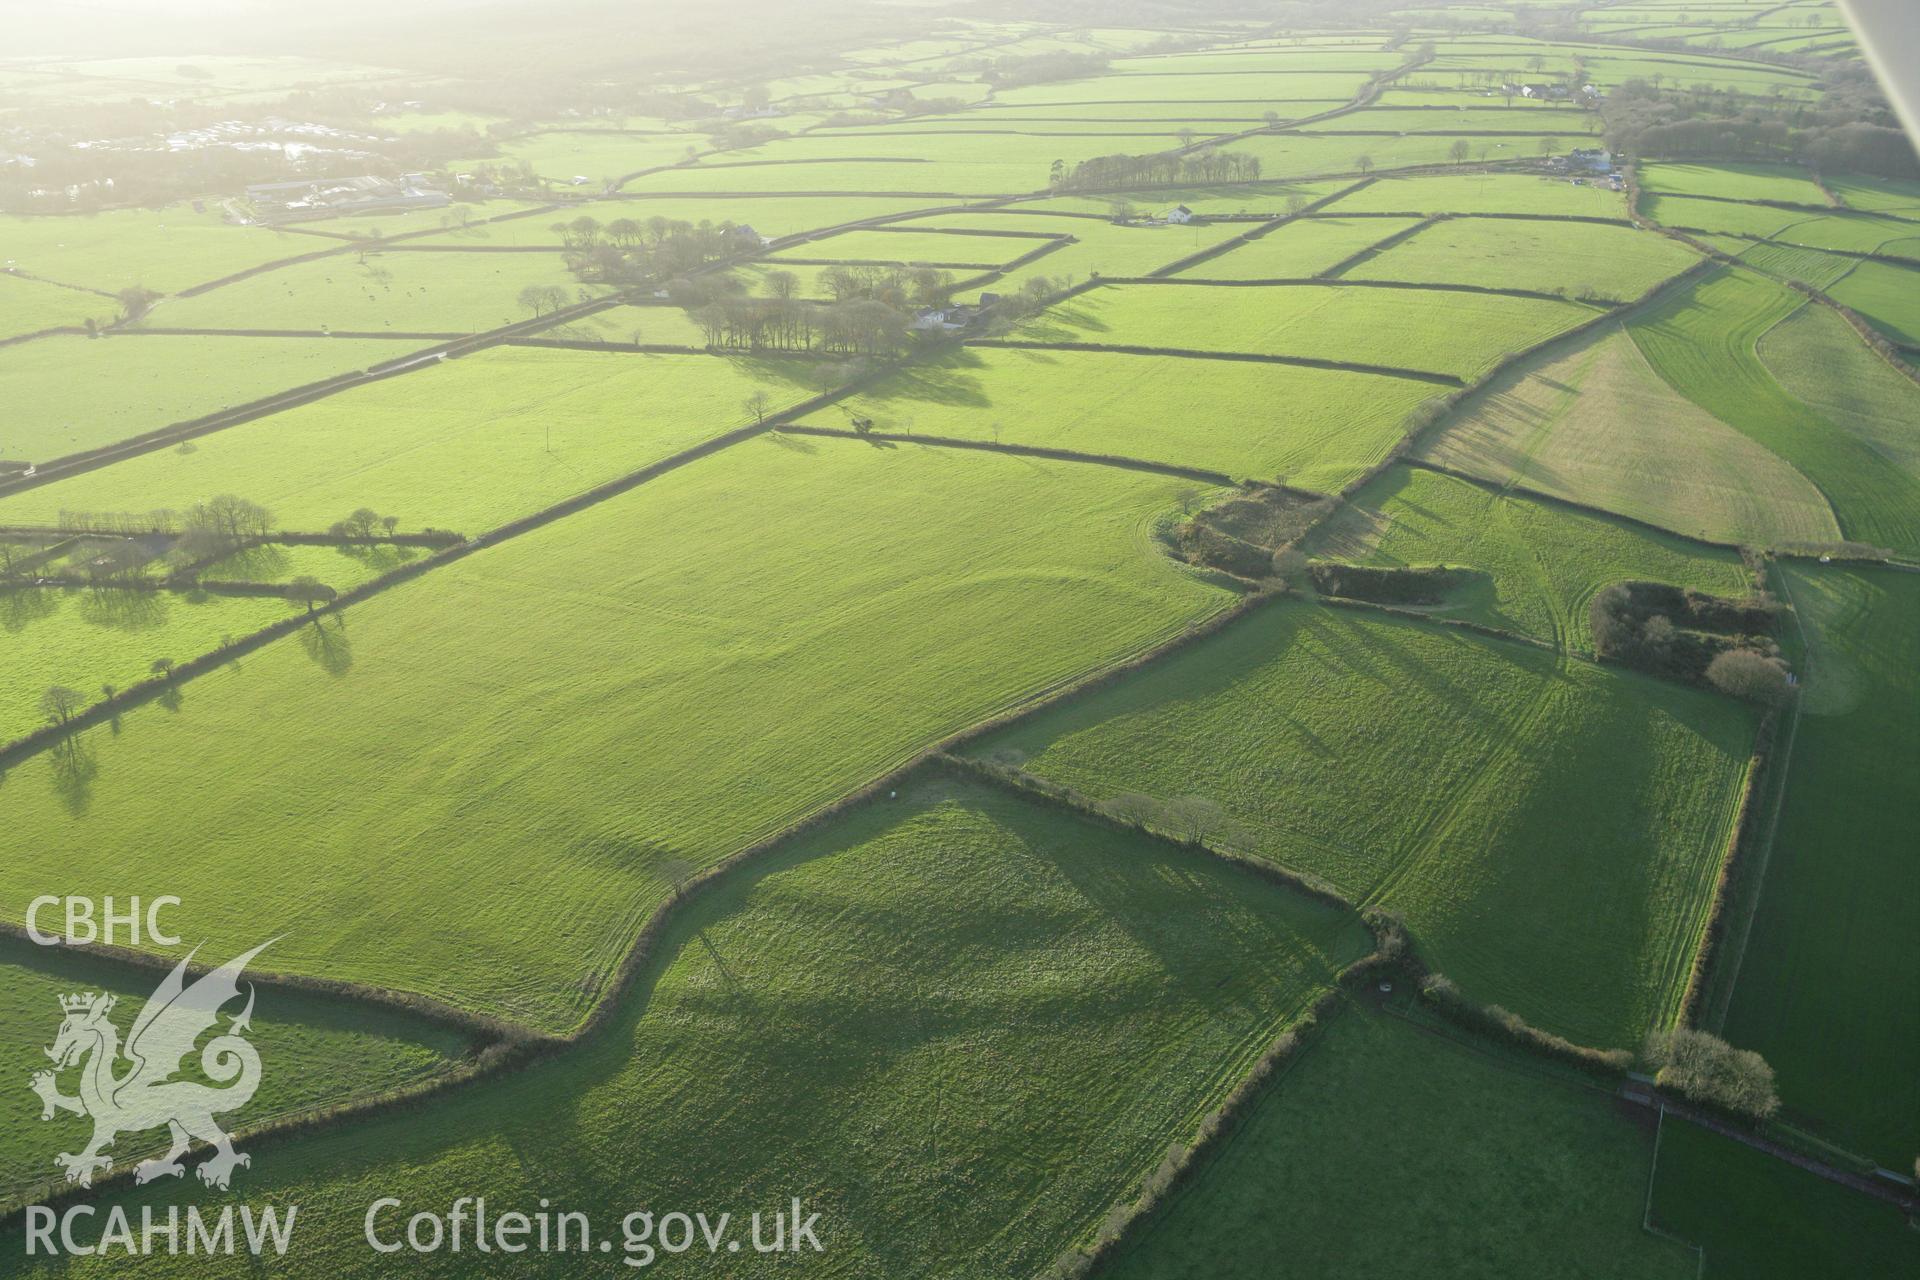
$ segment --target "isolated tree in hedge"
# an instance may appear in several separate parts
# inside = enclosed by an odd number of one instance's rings
[[[1455,164],[1463,163],[1468,159],[1470,152],[1470,145],[1464,138],[1455,140],[1450,146],[1448,153],[1450,161]]]
[[[375,528],[380,522],[380,515],[371,508],[361,507],[352,512],[344,523],[351,534],[360,537],[371,537]]]
[[[153,660],[149,669],[152,673],[165,677],[170,677],[175,664],[173,659],[163,657]]]
[[[1363,176],[1370,174],[1376,165],[1370,154],[1362,153],[1355,158],[1354,165],[1355,170]]]
[[[1715,688],[1736,697],[1766,705],[1775,704],[1784,697],[1788,688],[1786,669],[1780,661],[1753,649],[1730,649],[1717,655],[1707,667],[1707,678]]]
[[[756,424],[763,424],[771,405],[770,397],[763,391],[756,391],[744,400],[744,407],[753,418]]]
[[[46,689],[39,699],[39,708],[54,724],[65,724],[83,704],[82,695],[70,688],[55,684]]]
[[[286,598],[297,603],[304,603],[309,614],[313,613],[316,605],[330,602],[338,596],[336,590],[310,575],[301,575],[291,580],[282,590]]]

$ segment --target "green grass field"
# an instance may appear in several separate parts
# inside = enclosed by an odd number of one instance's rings
[[[1187,226],[1119,225],[1083,218],[1070,218],[1033,214],[983,212],[943,215],[925,221],[930,226],[1072,235],[1075,241],[1010,272],[986,288],[1003,293],[1018,290],[1031,277],[1042,276],[1052,281],[1082,281],[1096,274],[1111,277],[1144,276],[1247,230],[1245,225],[1229,223]],[[1007,240],[1018,254],[1041,242]],[[1169,209],[1173,204],[1156,202],[1142,208]],[[1027,206],[1009,206],[1016,211]]]
[[[1566,302],[1446,292],[1310,286],[1231,288],[1170,284],[1103,287],[1061,303],[1015,332],[1020,339],[1276,354],[1407,368],[1468,378],[1486,370],[1507,354],[1591,318],[1593,309]]]
[[[804,837],[706,895],[665,933],[623,1011],[585,1048],[443,1098],[428,1112],[405,1113],[318,1136],[247,1172],[247,1195],[301,1205],[301,1266],[348,1275],[365,1269],[367,1187],[408,1170],[391,1195],[449,1199],[471,1185],[592,1212],[606,1236],[635,1205],[706,1204],[744,1219],[798,1195],[821,1214],[818,1271],[835,1276],[1033,1274],[1092,1227],[1231,1086],[1275,1033],[1370,943],[1355,919],[1217,861],[970,785],[931,780]],[[515,1274],[579,1275],[580,1257],[516,1258]],[[220,1274],[206,1259],[149,1259],[154,1274]]]
[[[1650,194],[1712,196],[1738,200],[1771,200],[1825,207],[1829,204],[1819,185],[1797,166],[1757,164],[1728,164],[1706,165],[1675,163],[1658,163],[1640,166],[1638,177],[1642,190]]]
[[[1844,1276],[1860,1280],[1896,1280],[1920,1269],[1920,1238],[1900,1211],[1682,1120],[1664,1121],[1659,1138],[1658,1165],[1648,1206],[1653,1224],[1701,1245],[1705,1280],[1795,1280],[1815,1276]]]
[[[1914,427],[1920,420],[1920,386],[1866,345],[1843,318],[1827,307],[1806,306],[1762,337],[1758,350],[1763,364],[1788,393],[1817,411],[1823,418],[1851,434],[1910,475],[1920,476],[1920,434]]]
[[[0,349],[0,397],[9,407],[0,428],[0,457],[41,462],[94,448],[407,354],[409,346],[378,340],[165,336],[118,339],[55,336]]]
[[[1799,295],[1751,272],[1722,269],[1631,321],[1630,331],[1656,371],[1686,397],[1748,435],[1798,469],[1827,496],[1847,537],[1910,553],[1920,547],[1920,478],[1859,436],[1836,426],[1787,393],[1769,372],[1756,349],[1764,335],[1806,303]]]
[[[13,740],[48,723],[38,704],[43,692],[54,684],[74,689],[87,704],[100,700],[103,683],[123,688],[150,677],[153,661],[164,658],[180,662],[217,648],[225,636],[242,637],[287,616],[292,606],[282,599],[119,589],[29,587],[0,593],[0,642],[6,646],[8,677],[0,694],[0,743]]]
[[[1553,352],[1512,371],[1503,371],[1487,390],[1468,403],[1421,448],[1421,458],[1501,484],[1512,483],[1711,540],[1764,546],[1837,541],[1841,531],[1820,490],[1778,456],[1686,399],[1660,378],[1625,331],[1614,325],[1568,352]]]
[[[913,230],[892,231],[858,230],[827,238],[806,242],[771,255],[768,261],[776,263],[788,258],[846,260],[909,263],[963,263],[985,270],[1044,245],[1046,241],[960,234],[942,234]]]
[[[1920,182],[1883,180],[1854,176],[1840,176],[1826,179],[1827,185],[1850,207],[1920,221]]]
[[[883,197],[783,196],[779,197],[711,197],[590,200],[518,218],[457,228],[413,242],[423,244],[450,244],[474,247],[559,246],[562,238],[552,227],[585,216],[605,225],[624,218],[646,225],[654,217],[695,224],[729,222],[751,226],[759,233],[772,238],[826,227],[860,219],[909,212],[935,202]]]
[[[250,1126],[417,1081],[438,1072],[469,1049],[461,1034],[381,1009],[279,989],[259,990],[252,1042],[269,1067],[254,1100],[231,1118]],[[114,1020],[124,1032],[164,975],[93,958],[80,951],[45,949],[10,940],[0,950],[0,1065],[20,1086],[19,1123],[9,1124],[0,1136],[0,1202],[15,1202],[60,1181],[53,1153],[81,1150],[92,1130],[86,1119],[63,1111],[42,1123],[39,1104],[24,1088],[31,1073],[50,1066],[42,1050],[52,1043],[62,1018],[58,997],[82,991],[113,993],[120,1002]],[[109,1153],[123,1163],[159,1154],[167,1146],[165,1130],[125,1134]],[[61,1077],[62,1092],[75,1092],[75,1075]],[[230,956],[202,953],[201,962],[224,963]],[[189,1059],[186,1076],[197,1076],[198,1054]],[[257,963],[273,969],[273,947]]]
[[[522,160],[531,165],[535,173],[553,184],[570,185],[577,175],[590,179],[590,189],[597,190],[606,183],[633,172],[683,162],[689,149],[705,153],[711,145],[707,137],[691,132],[625,133],[608,130],[579,130],[541,133],[515,139],[501,147],[501,155],[455,168]]]
[[[1920,1079],[1908,1068],[1920,1051],[1920,985],[1913,968],[1892,959],[1920,903],[1920,883],[1912,873],[1911,834],[1920,818],[1920,797],[1909,783],[1920,756],[1920,699],[1913,676],[1920,649],[1920,581],[1898,571],[1821,569],[1782,565],[1787,592],[1810,639],[1803,705],[1773,852],[1725,1023],[1728,1038],[1759,1050],[1778,1071],[1782,1099],[1794,1113],[1810,1117],[1828,1134],[1896,1169],[1905,1169],[1920,1141]]]
[[[1467,135],[1404,133],[1388,136],[1346,136],[1304,132],[1295,134],[1259,135],[1232,143],[1225,150],[1259,157],[1263,178],[1344,174],[1359,174],[1359,157],[1367,156],[1379,170],[1457,164],[1451,153],[1456,140],[1467,142],[1470,160],[1477,161],[1483,145],[1490,160],[1509,160],[1536,154],[1536,139],[1529,137],[1490,138]],[[1557,142],[1561,150],[1586,142],[1583,135]],[[1337,128],[1339,118],[1327,127]]]
[[[179,713],[148,705],[79,740],[83,780],[49,757],[27,761],[7,778],[10,828],[22,842],[68,849],[72,883],[89,885],[111,865],[121,892],[175,892],[188,899],[182,923],[224,945],[242,922],[286,913],[332,924],[291,933],[279,958],[287,968],[376,981],[555,1027],[579,1020],[663,891],[662,860],[714,861],[896,765],[926,744],[1086,670],[1161,640],[1226,601],[1160,551],[1151,528],[1188,482],[1116,469],[916,447],[881,449],[852,441],[757,440],[389,592],[191,684]],[[297,827],[304,856],[261,864],[258,847]],[[0,871],[22,905],[39,873],[19,862]],[[368,750],[368,725],[382,725],[392,750]]]
[[[198,438],[191,454],[166,449],[0,499],[0,521],[52,523],[62,511],[126,511],[181,508],[221,493],[237,493],[270,508],[277,528],[319,532],[362,505],[399,517],[404,531],[435,527],[475,535],[753,421],[744,401],[762,390],[777,407],[814,395],[813,365],[793,361],[497,347]],[[658,329],[643,317],[643,337]]]
[[[1236,74],[1189,73],[1147,76],[1116,74],[1062,82],[1023,86],[996,93],[994,102],[1005,107],[1109,102],[1131,106],[1136,103],[1272,103],[1278,105],[1294,99],[1319,102],[1348,100],[1367,80],[1367,72],[1332,69],[1327,71],[1243,72]]]
[[[110,322],[117,314],[117,304],[110,298],[33,278],[0,272],[0,339],[56,328],[81,325],[90,319],[98,323]]]
[[[1284,474],[1297,487],[1335,492],[1381,459],[1400,434],[1404,417],[1438,390],[1430,384],[1381,376],[1285,366],[1090,352],[965,348],[939,360],[913,366],[843,403],[848,412],[873,418],[878,429],[1113,454],[1270,480]],[[817,411],[803,420],[817,425],[846,426],[846,415],[837,407]]]
[[[1118,1280],[1167,1280],[1261,1273],[1282,1257],[1288,1274],[1400,1277],[1572,1276],[1692,1279],[1693,1252],[1640,1229],[1652,1144],[1647,1129],[1600,1094],[1370,1009],[1348,1007],[1281,1078],[1267,1086],[1243,1128],[1124,1250],[1110,1273]]]
[[[225,224],[215,208],[199,214],[184,204],[155,209],[133,209],[81,215],[35,217],[0,215],[0,265],[12,264],[22,271],[58,282],[112,293],[135,285],[161,292],[171,292],[271,261],[313,251],[326,242],[288,233]]]
[[[605,287],[581,285],[565,268],[558,254],[469,254],[391,250],[367,255],[349,253],[264,273],[188,298],[168,300],[155,308],[145,322],[149,326],[242,329],[256,328],[361,331],[478,332],[530,319],[534,314],[517,300],[521,290],[530,286],[559,286],[569,302],[606,292]]]
[[[1857,264],[1853,270],[1832,286],[1830,292],[1837,301],[1863,315],[1878,329],[1896,342],[1920,349],[1920,272],[1884,263],[1865,261]]]
[[[202,582],[238,581],[285,583],[299,576],[311,576],[342,593],[429,554],[428,549],[401,545],[344,546],[269,543],[247,548],[198,572]]]
[[[1342,273],[1345,278],[1464,284],[1566,292],[1574,296],[1628,302],[1698,261],[1698,255],[1669,238],[1629,228],[1592,224],[1461,218],[1439,222]]]
[[[1582,652],[1592,647],[1588,616],[1591,598],[1611,583],[1627,580],[1662,581],[1734,598],[1747,595],[1747,574],[1737,554],[1521,496],[1503,494],[1470,482],[1418,468],[1396,466],[1383,473],[1317,529],[1304,546],[1311,556],[1392,567],[1446,564],[1473,568],[1486,575],[1453,592],[1436,613],[1497,627]]]
[[[1368,184],[1331,205],[1328,212],[1499,213],[1561,214],[1626,219],[1624,196],[1590,184],[1576,186],[1569,181],[1530,176],[1484,173],[1411,177],[1387,177]]]
[[[1275,231],[1217,257],[1184,269],[1179,275],[1204,279],[1288,279],[1313,277],[1377,243],[1416,224],[1414,219],[1386,218],[1339,218],[1330,216],[1293,221]]]
[[[1325,879],[1353,898],[1403,911],[1422,955],[1475,999],[1504,1004],[1533,1021],[1586,1043],[1629,1045],[1672,1010],[1686,976],[1751,746],[1753,716],[1732,701],[1456,629],[1305,602],[1281,602],[1119,684],[991,736],[972,750],[1024,762],[1024,767],[1102,800],[1130,791],[1165,799],[1197,794],[1225,808],[1222,842]]]

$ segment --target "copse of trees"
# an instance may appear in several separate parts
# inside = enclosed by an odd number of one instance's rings
[[[1721,158],[1795,160],[1826,170],[1859,172],[1900,179],[1920,177],[1920,157],[1884,103],[1870,89],[1843,83],[1818,102],[1778,94],[1762,100],[1708,85],[1666,85],[1657,78],[1628,80],[1609,95],[1601,110],[1609,145],[1616,151],[1647,158]]]
[[[1104,56],[1088,53],[1058,52],[1031,56],[1011,56],[990,60],[980,65],[980,73],[985,80],[999,88],[1007,88],[1097,76],[1106,73],[1110,64]]]
[[[1715,688],[1732,696],[1764,705],[1773,705],[1783,700],[1789,688],[1787,668],[1781,660],[1755,649],[1740,648],[1727,650],[1716,655],[1707,667],[1706,678]]]
[[[1061,190],[1201,185],[1224,182],[1241,182],[1258,180],[1262,164],[1256,155],[1207,149],[1191,153],[1169,151],[1143,155],[1115,155],[1091,158],[1068,167],[1057,161],[1052,171],[1051,186]]]
[[[719,259],[761,248],[759,238],[731,221],[692,223],[656,215],[644,221],[624,217],[604,224],[584,214],[567,222],[551,224],[566,252],[566,266],[584,281],[628,286],[673,279]],[[524,293],[521,305],[529,305]]]
[[[1682,1028],[1650,1035],[1643,1050],[1643,1060],[1655,1075],[1656,1084],[1689,1099],[1763,1121],[1779,1109],[1773,1070],[1757,1052],[1736,1049],[1711,1033]]]
[[[1596,656],[1671,679],[1714,687],[1758,700],[1767,678],[1756,673],[1755,658],[1769,664],[1777,673],[1781,689],[1785,688],[1785,668],[1771,634],[1776,628],[1779,604],[1765,594],[1737,601],[1659,583],[1619,582],[1596,594],[1589,607],[1589,620]],[[1753,655],[1721,666],[1721,679],[1713,676],[1714,665],[1734,651]]]

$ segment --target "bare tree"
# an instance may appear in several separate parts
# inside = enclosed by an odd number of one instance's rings
[[[58,684],[48,687],[39,698],[39,709],[54,724],[65,724],[84,704],[82,695],[70,688]]]
[[[1780,661],[1754,649],[1741,648],[1728,650],[1716,655],[1707,668],[1706,677],[1716,689],[1735,697],[1764,704],[1776,703],[1785,697],[1788,687],[1786,669]]]
[[[744,406],[757,424],[763,425],[767,414],[771,407],[771,400],[764,390],[757,390],[744,400]]]
[[[1363,176],[1370,174],[1375,167],[1375,163],[1370,154],[1362,153],[1355,158],[1354,164],[1355,170]]]

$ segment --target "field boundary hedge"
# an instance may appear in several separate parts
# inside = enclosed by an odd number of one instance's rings
[[[1000,453],[1015,456],[1034,457],[1162,474],[1225,486],[1233,486],[1236,482],[1224,473],[1172,463],[1110,454],[1100,454],[1050,447],[932,435],[871,431],[862,433],[851,429],[812,425],[788,424],[778,428],[782,433],[894,444],[909,444]]]
[[[1171,276],[1260,239],[1292,222],[1309,217],[1322,208],[1360,189],[1373,180],[1366,179],[1309,202],[1299,212],[1261,219],[1259,224],[1251,229],[1164,265],[1137,279],[1159,279]]]
[[[1445,215],[1426,215],[1411,225],[1396,231],[1334,263],[1316,274],[1315,279],[1334,281],[1346,270],[1397,245],[1446,219]]]
[[[468,1010],[424,995],[368,983],[248,967],[247,980],[268,988],[324,997],[337,1002],[363,1002],[485,1040],[521,1041],[543,1039],[542,1033],[512,1021]],[[71,954],[102,959],[143,972],[165,973],[172,970],[183,957],[143,951],[110,943],[92,943],[82,946],[51,946],[34,942],[25,926],[0,919],[0,938],[41,953]],[[216,970],[219,964],[193,958],[187,962],[186,974],[194,979]]]
[[[1764,801],[1774,757],[1773,747],[1778,733],[1780,714],[1778,708],[1768,708],[1757,725],[1747,770],[1709,905],[1694,951],[1693,960],[1674,1021],[1675,1026],[1700,1027],[1712,966],[1723,949],[1737,884],[1753,859],[1756,844],[1771,842],[1771,830],[1764,837],[1758,832],[1759,810]]]
[[[1255,352],[1228,352],[1122,344],[1033,341],[985,338],[968,340],[966,345],[995,348],[1102,352],[1121,354],[1278,364],[1395,377],[1458,388],[1466,385],[1457,375],[1343,361]],[[1108,283],[1102,279],[1089,283],[1096,285]]]
[[[1500,482],[1472,474],[1426,458],[1410,456],[1401,460],[1406,466],[1447,476],[1503,496],[1515,495],[1544,504],[1565,509],[1589,516],[1623,523],[1710,549],[1742,551],[1746,546],[1737,542],[1716,540],[1671,529],[1641,518],[1613,511],[1596,505],[1535,489],[1519,481]]]
[[[1269,287],[1373,288],[1413,291],[1467,293],[1615,308],[1623,304],[1613,300],[1575,298],[1546,291],[1457,283],[1431,283],[1410,281],[1334,278],[1325,275],[1253,279],[1228,279],[1185,277],[1170,279],[1158,276],[1138,277],[1103,277],[1103,283],[1122,285],[1188,285],[1198,287],[1258,288]],[[1374,250],[1367,250],[1334,266],[1338,268],[1354,264]]]
[[[470,336],[467,332],[445,331],[368,331],[301,329],[177,327],[168,326],[143,326],[134,328],[120,328],[103,332],[102,336],[116,339],[132,337],[242,337],[288,339],[382,339],[433,342],[448,342]]]
[[[0,496],[9,495],[300,406],[446,358],[452,358],[506,343],[509,339],[625,304],[624,296],[614,293],[497,329],[467,335],[358,370],[334,376],[205,414],[41,464],[32,477],[16,477],[0,481]]]

